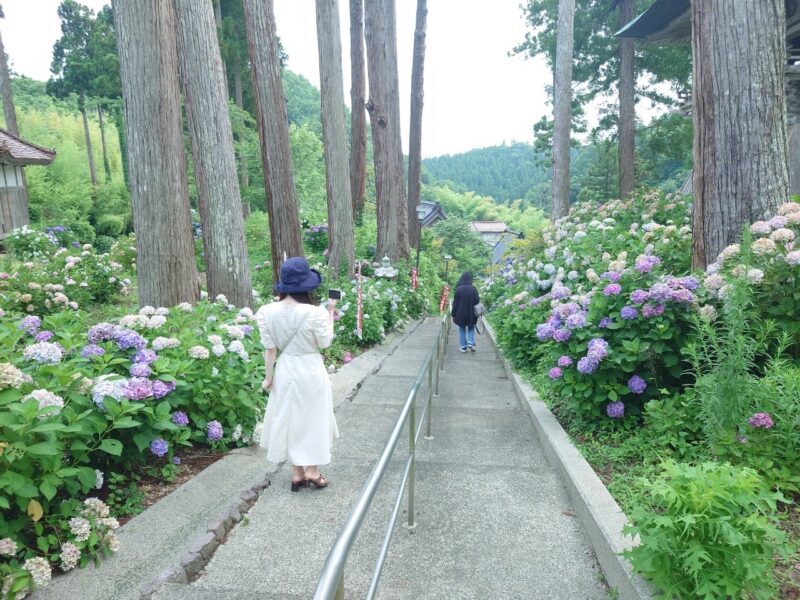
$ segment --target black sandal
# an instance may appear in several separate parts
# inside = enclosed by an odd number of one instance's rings
[[[317,479],[306,478],[304,483],[314,485],[317,489],[321,489],[326,488],[329,484],[329,480],[326,479],[324,475],[320,474]]]
[[[291,491],[294,492],[299,492],[300,488],[305,487],[306,487],[307,483],[307,480],[303,479],[304,480],[292,480],[291,483]]]

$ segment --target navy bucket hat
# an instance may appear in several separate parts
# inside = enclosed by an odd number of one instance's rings
[[[286,260],[282,265],[280,271],[280,279],[276,286],[276,291],[280,294],[304,293],[309,292],[319,287],[322,281],[322,276],[318,271],[311,269],[309,264],[305,258],[299,257],[293,257]]]

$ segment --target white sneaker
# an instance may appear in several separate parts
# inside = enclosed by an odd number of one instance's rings
[[[467,352],[467,349],[465,348],[460,348],[460,352],[465,353]]]

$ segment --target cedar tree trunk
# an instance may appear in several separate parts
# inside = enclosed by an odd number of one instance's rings
[[[198,193],[209,297],[224,294],[230,303],[240,307],[252,305],[252,290],[232,135],[220,51],[215,31],[214,15],[210,3],[193,0],[174,0],[178,27],[178,45],[187,117],[195,162],[195,176]]]
[[[350,165],[353,212],[356,219],[360,218],[364,208],[366,191],[366,167],[367,145],[366,112],[365,106],[366,100],[366,82],[364,38],[364,0],[350,0],[350,44],[351,66],[351,144]]]
[[[694,164],[693,267],[703,268],[714,261],[726,246],[740,239],[744,226],[756,220],[768,218],[789,198],[787,129],[784,72],[786,60],[784,0],[695,0],[692,5]]]
[[[81,114],[85,137],[86,148],[87,152],[90,175],[91,182],[93,187],[97,187],[97,178],[93,152],[93,148],[87,116],[86,109],[85,95],[82,92],[79,97],[79,110]]]
[[[552,190],[553,194],[552,219],[556,220],[567,215],[570,207],[570,152],[572,85],[573,30],[575,7],[575,0],[559,0],[558,5],[557,42],[554,73],[554,119],[553,144],[553,175]]]
[[[417,0],[416,24],[415,29],[411,84],[411,102],[409,148],[408,193],[409,242],[412,247],[418,247],[421,234],[421,223],[417,216],[416,210],[420,203],[421,187],[421,148],[422,118],[424,91],[424,69],[426,34],[427,0]]]
[[[103,110],[101,105],[98,101],[97,108],[98,116],[101,140],[101,146],[103,161],[104,172],[106,181],[111,181],[111,174],[105,134],[105,127],[103,117]]]
[[[252,78],[265,179],[273,261],[273,277],[278,280],[280,266],[284,257],[303,256],[303,246],[289,140],[287,111],[282,86],[273,4],[273,0],[244,0],[244,13],[247,32]]]
[[[6,124],[6,128],[12,135],[19,136],[18,124],[17,121],[8,67],[8,58],[4,50],[4,45],[0,34],[0,95],[2,95],[3,108]]]
[[[634,40],[629,38],[620,38],[620,69],[619,92],[619,123],[618,127],[619,147],[618,157],[619,163],[619,180],[620,198],[625,199],[633,192],[635,178],[635,85],[634,56]],[[634,12],[634,5],[633,0],[620,0],[619,9],[619,22],[621,27],[633,20]]]
[[[354,241],[352,201],[348,163],[342,67],[342,53],[339,20],[338,0],[316,0],[316,20],[318,41],[324,153],[325,159],[329,233],[329,264],[334,273],[338,273],[341,267],[345,267],[349,277],[354,275]]]
[[[367,104],[367,109],[370,115],[373,144],[376,186],[377,219],[378,223],[377,258],[387,255],[393,260],[407,258],[409,254],[408,237],[408,219],[404,180],[403,159],[401,141],[396,39],[395,10],[395,0],[371,0],[365,4],[365,31],[370,98]]]
[[[176,22],[172,3],[159,0],[112,0],[118,46],[129,155],[133,212],[137,249],[137,268],[140,303],[146,305],[171,307],[183,301],[196,302],[199,298],[199,285],[195,259],[186,173],[186,161],[183,146],[176,43]]]

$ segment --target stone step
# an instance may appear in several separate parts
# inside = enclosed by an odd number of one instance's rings
[[[235,587],[211,586],[196,584],[165,584],[152,596],[153,600],[219,600],[223,599],[232,600],[307,600],[301,595],[283,593],[260,588]]]

